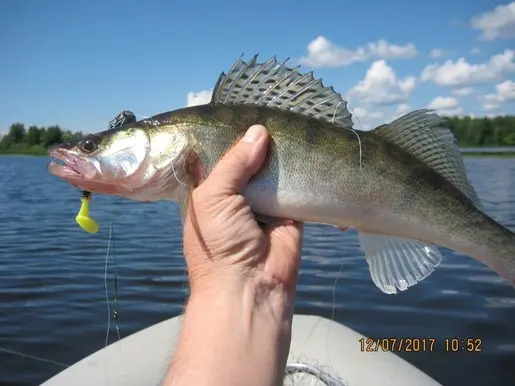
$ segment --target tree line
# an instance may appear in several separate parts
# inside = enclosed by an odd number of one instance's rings
[[[447,125],[457,138],[458,144],[462,147],[490,147],[515,146],[515,115],[477,118],[465,117],[453,117],[447,118]]]
[[[515,146],[515,116],[498,116],[493,118],[487,117],[480,118],[462,117],[452,117],[446,118],[447,125],[457,138],[459,146],[464,147],[490,147]],[[8,133],[1,138],[0,143],[0,153],[9,154],[23,154],[44,155],[51,146],[68,141],[73,138],[83,136],[83,132],[73,132],[69,130],[63,130],[57,125],[46,127],[30,126],[27,130],[23,123],[15,123],[10,126]]]
[[[57,125],[46,127],[39,127],[34,125],[26,129],[24,124],[20,123],[15,123],[10,126],[8,133],[1,138],[0,143],[0,153],[7,154],[19,154],[42,155],[47,154],[48,149],[57,144],[59,144],[84,135],[82,132],[73,132],[69,130],[64,130]]]

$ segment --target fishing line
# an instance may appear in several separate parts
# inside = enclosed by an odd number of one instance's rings
[[[337,284],[341,277],[344,264],[343,260],[338,271],[338,272],[333,285],[332,294],[332,301],[331,320],[335,321],[336,299],[336,292]],[[326,345],[326,353],[327,357],[329,360],[329,364],[331,368],[335,368],[334,367],[332,363],[331,357],[329,354],[328,345]],[[330,326],[327,331],[327,333],[326,340],[329,341],[330,330],[332,326]]]
[[[336,303],[336,288],[337,284],[341,277],[344,263],[342,262],[336,278],[333,285],[332,297],[333,301],[331,317],[331,320],[334,320],[335,315]]]
[[[114,235],[114,231],[113,234],[113,239],[112,243],[113,255],[113,264],[114,286],[114,295],[113,318],[115,322],[115,327],[117,334],[118,341],[119,340],[121,340],[119,324],[118,311],[118,283],[117,266],[115,248]]]
[[[331,320],[335,320],[336,302],[336,292],[337,284],[341,277],[343,268],[344,262],[342,261],[337,275],[334,281],[332,291],[332,299]],[[345,129],[349,130],[355,134],[358,140],[359,148],[359,162],[361,185],[363,189],[363,180],[362,157],[362,146],[361,139],[357,131],[351,128],[345,128]],[[340,101],[335,108],[332,119],[333,124],[338,108],[344,101]],[[361,126],[362,125],[358,116],[354,112],[353,108],[350,108],[352,115],[355,116]],[[326,353],[330,363],[331,368],[333,366],[332,363],[331,358],[328,352],[327,345],[326,346]],[[327,342],[329,339],[330,327],[327,332]]]
[[[341,127],[354,133],[356,136],[358,140],[359,148],[359,162],[360,168],[361,182],[363,183],[362,159],[362,146],[361,139],[357,131],[352,128],[349,128],[341,126]],[[334,119],[335,119],[338,108],[343,102],[344,101],[341,101],[336,105],[331,122],[332,123],[334,124]],[[359,122],[359,118],[356,116],[358,119]]]
[[[41,357],[36,356],[34,355],[26,354],[13,350],[2,348],[0,346],[0,351],[3,352],[10,354],[15,355],[26,358],[31,359],[38,361],[43,362],[54,364],[63,367],[68,367],[71,365]]]
[[[191,186],[181,181],[178,177],[175,170],[174,163],[173,161],[170,163],[171,165],[172,172],[175,178],[179,183],[188,188]],[[148,117],[148,119],[150,119],[152,123],[155,127],[156,129],[160,129],[159,128],[153,117]]]
[[[108,342],[111,324],[111,310],[109,297],[108,290],[108,285],[107,277],[109,257],[109,252],[111,247],[112,237],[112,216],[110,216],[109,225],[109,233],[108,242],[105,259],[104,280],[105,295],[106,299],[107,309],[107,326],[105,342],[105,346],[107,346]],[[110,207],[111,210],[111,204]]]
[[[114,285],[113,314],[112,316],[115,322],[115,327],[117,334],[118,340],[121,340],[119,329],[119,323],[117,307],[118,289],[117,283],[116,262],[116,255],[114,249],[114,236],[112,218],[112,199],[110,203],[109,211],[111,214],[109,218],[109,231],[108,244],[106,252],[104,275],[104,284],[107,308],[107,319],[108,319],[106,332],[105,345],[107,348],[111,326],[111,308],[108,291],[107,278],[109,259],[109,253],[112,247],[113,251],[113,267]]]

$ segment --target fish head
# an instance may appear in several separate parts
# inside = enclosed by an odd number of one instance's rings
[[[49,151],[49,155],[59,161],[50,163],[48,169],[50,173],[64,180],[79,189],[96,193],[117,195],[140,201],[154,201],[164,199],[175,199],[177,188],[182,181],[181,176],[186,177],[186,163],[188,152],[188,142],[185,134],[175,126],[170,125],[163,128],[144,122],[137,122],[122,127],[84,136],[83,138],[70,141],[56,146]]]
[[[123,195],[124,192],[131,191],[139,185],[147,161],[149,145],[149,137],[142,128],[133,127],[122,130],[110,130],[84,136],[56,146],[49,151],[49,155],[62,163],[52,161],[48,168],[50,173],[61,178],[79,189],[99,193]]]

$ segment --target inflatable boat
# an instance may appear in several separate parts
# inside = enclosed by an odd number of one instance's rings
[[[284,381],[284,385],[371,386],[435,386],[440,384],[429,376],[395,354],[387,347],[367,344],[367,337],[341,324],[318,316],[306,315],[294,315],[291,346]],[[41,384],[45,386],[141,386],[160,385],[166,371],[173,349],[176,345],[180,330],[181,316],[177,316],[144,329],[118,341],[90,355]]]

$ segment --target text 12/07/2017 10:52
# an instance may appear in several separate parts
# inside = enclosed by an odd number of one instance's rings
[[[380,351],[389,352],[429,352],[442,350],[445,352],[482,352],[482,338],[447,338],[443,339],[443,344],[439,343],[436,338],[425,337],[419,338],[391,338],[361,338],[359,341],[361,352],[376,352]]]

